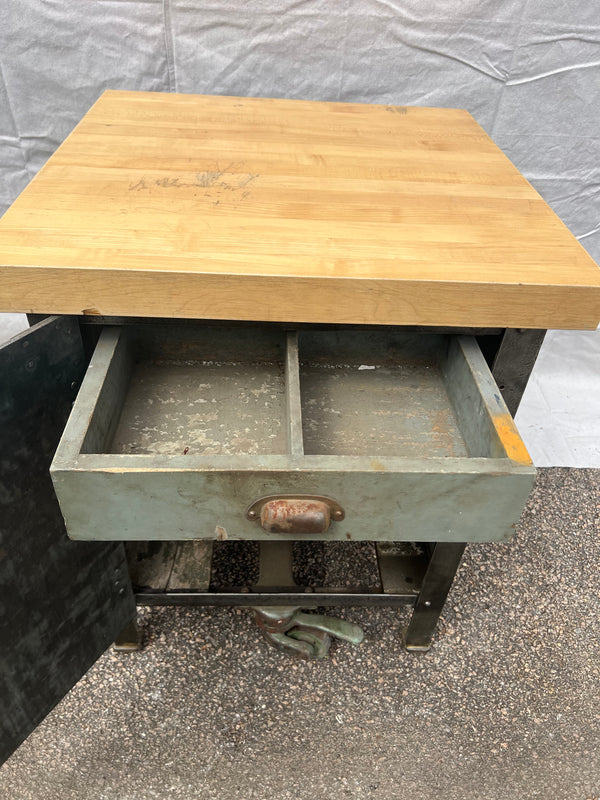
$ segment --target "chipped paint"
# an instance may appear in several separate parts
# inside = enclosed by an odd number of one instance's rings
[[[217,541],[225,541],[228,539],[228,535],[226,529],[218,525],[215,528],[214,534]]]
[[[250,363],[236,362],[180,361],[155,359],[142,362],[135,367],[111,449],[119,454],[178,455],[188,446],[190,453],[205,455],[282,454],[287,449],[284,424],[285,390],[282,365],[276,362]]]
[[[304,448],[306,454],[364,455],[376,458],[402,456],[462,457],[467,455],[467,448],[449,399],[439,366],[433,360],[429,365],[399,364],[393,366],[375,365],[375,369],[365,369],[365,363],[348,368],[334,364],[311,363],[301,363]]]
[[[507,413],[494,415],[492,419],[495,429],[508,457],[514,462],[525,465],[532,465],[532,460],[518,432],[511,416]]]

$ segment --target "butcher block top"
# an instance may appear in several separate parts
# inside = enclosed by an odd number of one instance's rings
[[[121,91],[105,92],[0,221],[0,311],[299,322],[535,328],[595,328],[600,321],[600,269],[534,189],[465,110]]]

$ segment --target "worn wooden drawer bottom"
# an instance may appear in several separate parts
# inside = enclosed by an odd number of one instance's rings
[[[205,539],[315,539],[350,540],[489,541],[510,538],[535,478],[533,466],[474,338],[400,332],[303,330],[296,333],[266,328],[142,325],[104,328],[52,465],[52,477],[70,537],[80,539],[164,540]],[[271,532],[261,527],[261,499],[272,495],[285,499],[321,495],[334,501],[330,524],[325,532]],[[250,519],[246,513],[253,505],[259,511]]]

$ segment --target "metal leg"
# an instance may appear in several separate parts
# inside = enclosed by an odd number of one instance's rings
[[[459,565],[466,545],[462,543],[435,543],[420,592],[416,601],[411,620],[405,635],[405,645],[408,651],[423,652],[429,650],[434,632],[440,615]]]
[[[292,553],[293,541],[259,541],[259,579],[255,588],[259,590],[268,587],[296,587],[293,575],[293,557]]]
[[[121,652],[134,652],[142,649],[142,640],[141,633],[138,627],[136,617],[125,626],[117,637],[113,645],[113,650]]]
[[[510,412],[514,416],[517,411],[528,381],[544,339],[546,330],[507,329],[493,361],[492,372]]]

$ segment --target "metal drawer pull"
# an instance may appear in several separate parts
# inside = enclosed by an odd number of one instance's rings
[[[343,510],[337,502],[327,497],[304,495],[289,495],[283,496],[277,495],[262,498],[251,505],[245,516],[250,520],[255,520],[260,522],[265,531],[272,533],[308,534],[323,533],[327,531],[331,521],[342,521],[345,515]]]

